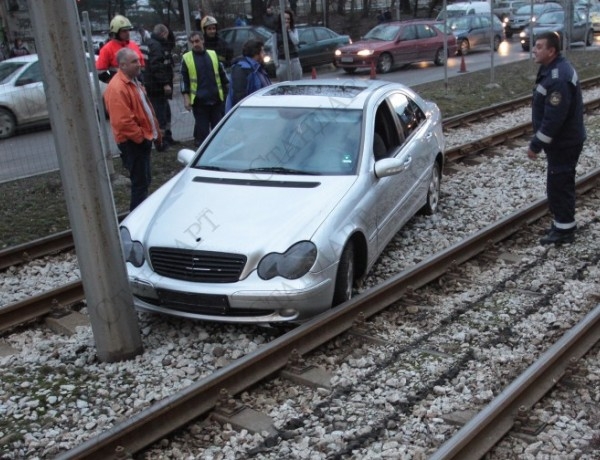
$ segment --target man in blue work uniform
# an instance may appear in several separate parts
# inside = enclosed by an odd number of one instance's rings
[[[541,244],[558,244],[572,242],[576,228],[575,215],[575,184],[576,166],[586,138],[586,133],[583,120],[583,104],[581,88],[576,71],[572,66],[560,53],[560,37],[554,32],[546,32],[537,36],[533,50],[535,62],[540,64],[533,93],[532,110],[532,119],[534,134],[527,153],[530,159],[536,159],[539,152],[544,149],[547,159],[547,196],[550,211],[554,218],[552,226],[540,240]]]

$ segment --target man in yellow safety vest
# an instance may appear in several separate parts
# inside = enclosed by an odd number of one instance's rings
[[[192,49],[183,55],[181,70],[181,91],[183,95],[185,108],[192,111],[195,119],[194,134],[194,139],[196,147],[200,145],[224,115],[224,103],[229,83],[225,70],[219,61],[217,55],[214,51],[205,49],[203,34],[197,31],[191,33],[189,39]]]

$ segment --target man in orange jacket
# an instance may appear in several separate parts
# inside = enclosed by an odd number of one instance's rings
[[[160,145],[162,141],[158,121],[143,87],[137,79],[141,71],[141,66],[139,58],[135,51],[128,48],[124,48],[117,52],[118,73],[110,81],[104,93],[104,100],[110,118],[110,122],[114,137],[120,151],[123,165],[129,172],[131,181],[131,191],[130,212],[147,197],[151,178],[150,157],[153,141]]]

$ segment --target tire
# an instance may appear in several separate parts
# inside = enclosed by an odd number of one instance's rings
[[[16,120],[14,116],[8,109],[0,108],[0,139],[5,139],[10,137],[15,134],[17,125]]]
[[[355,265],[354,260],[354,245],[350,240],[345,246],[339,261],[333,297],[332,306],[336,306],[348,300],[352,297],[352,289],[354,281],[354,269]]]
[[[522,44],[522,47],[523,51],[528,52],[530,48],[528,44]]]
[[[494,51],[498,51],[499,47],[501,43],[501,38],[498,36],[494,36],[493,49]]]
[[[508,30],[506,30],[505,33],[506,38],[510,39],[513,35],[513,32]]]
[[[470,45],[467,39],[461,39],[459,43],[459,48],[461,55],[465,56],[469,53],[470,47]]]
[[[444,49],[443,48],[439,48],[436,52],[434,58],[434,64],[437,66],[443,66],[446,60],[445,58]]]
[[[392,69],[393,65],[393,61],[392,56],[388,53],[382,53],[379,57],[377,64],[377,69],[381,74],[387,73]]]
[[[345,67],[343,70],[348,74],[354,74],[356,70],[356,68],[354,67]]]
[[[586,41],[585,39],[586,46],[591,46],[593,45],[594,37],[594,32],[595,31],[591,30],[587,32],[586,37]]]
[[[421,213],[427,215],[432,215],[436,213],[439,206],[440,197],[441,177],[441,172],[439,163],[436,161],[433,166],[428,187],[427,194],[426,203],[421,210]]]

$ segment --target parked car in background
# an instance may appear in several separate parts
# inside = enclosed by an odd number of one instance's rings
[[[459,53],[466,56],[472,49],[487,48],[492,48],[496,52],[504,38],[504,27],[500,20],[495,16],[488,14],[472,14],[447,19],[447,26],[449,33],[452,33],[456,38]],[[443,29],[443,23],[439,27]]]
[[[439,24],[432,20],[409,20],[411,21],[390,22],[379,24],[372,29],[359,41],[339,48],[335,54],[335,64],[348,73],[353,73],[358,68],[369,68],[373,63],[379,73],[386,73],[398,66],[423,61],[432,61],[437,65],[443,65],[448,57],[456,54],[457,46],[455,37],[451,34],[446,34],[438,28]],[[447,40],[447,54],[444,53],[444,40]]]
[[[529,24],[532,20],[535,22],[539,16],[546,12],[551,11],[562,10],[562,6],[558,3],[552,2],[547,2],[541,3],[528,4],[517,9],[515,13],[509,16],[505,21],[505,33],[507,38],[511,38],[516,33],[523,31]]]
[[[591,25],[586,19],[578,10],[574,10],[573,15],[573,23],[571,28],[567,28],[565,33],[565,16],[564,11],[552,11],[542,14],[537,20],[533,28],[533,40],[530,36],[530,28],[524,29],[520,34],[520,40],[523,51],[529,51],[531,43],[535,43],[536,36],[544,32],[555,32],[559,34],[561,41],[561,48],[569,43],[582,42],[589,46],[593,43],[594,32]],[[563,43],[566,37],[567,43]]]
[[[313,67],[325,64],[335,64],[335,52],[338,47],[352,43],[349,35],[342,35],[328,28],[321,26],[306,26],[302,25],[297,27],[299,39],[299,58],[303,69],[308,70]],[[275,47],[273,41],[275,35],[272,35],[265,45],[267,55],[265,58],[265,66],[270,75],[275,75],[275,70],[272,57]]]
[[[241,26],[239,27],[232,27],[230,28],[218,29],[218,34],[228,45],[233,51],[233,58],[241,56],[242,52],[242,47],[245,42],[250,39],[259,39],[266,43],[272,35],[272,31],[266,27],[260,26]]]
[[[589,9],[589,22],[595,34],[599,34],[600,32],[600,4],[593,6]]]
[[[276,83],[251,94],[232,109],[196,152],[185,149],[178,152],[178,159],[187,166],[128,215],[120,225],[120,235],[136,309],[202,320],[243,323],[300,322],[351,299],[354,284],[366,275],[393,236],[419,210],[432,215],[438,208],[445,147],[440,109],[404,85],[382,80],[306,80]]]
[[[494,3],[493,10],[494,13],[502,22],[512,14],[514,14],[519,7],[526,5],[530,3],[523,0],[503,0],[496,3]]]
[[[4,139],[14,135],[17,129],[28,126],[49,124],[49,116],[41,66],[37,53],[5,60],[0,63],[0,139]],[[105,83],[99,82],[102,94],[106,87]],[[90,80],[94,75],[90,73]]]
[[[447,13],[443,9],[438,14],[436,18],[437,21],[443,21],[445,16],[449,18],[462,16],[470,14],[476,14],[480,13],[489,15],[491,12],[490,2],[486,1],[479,1],[460,2],[452,3],[448,4],[446,9]]]

